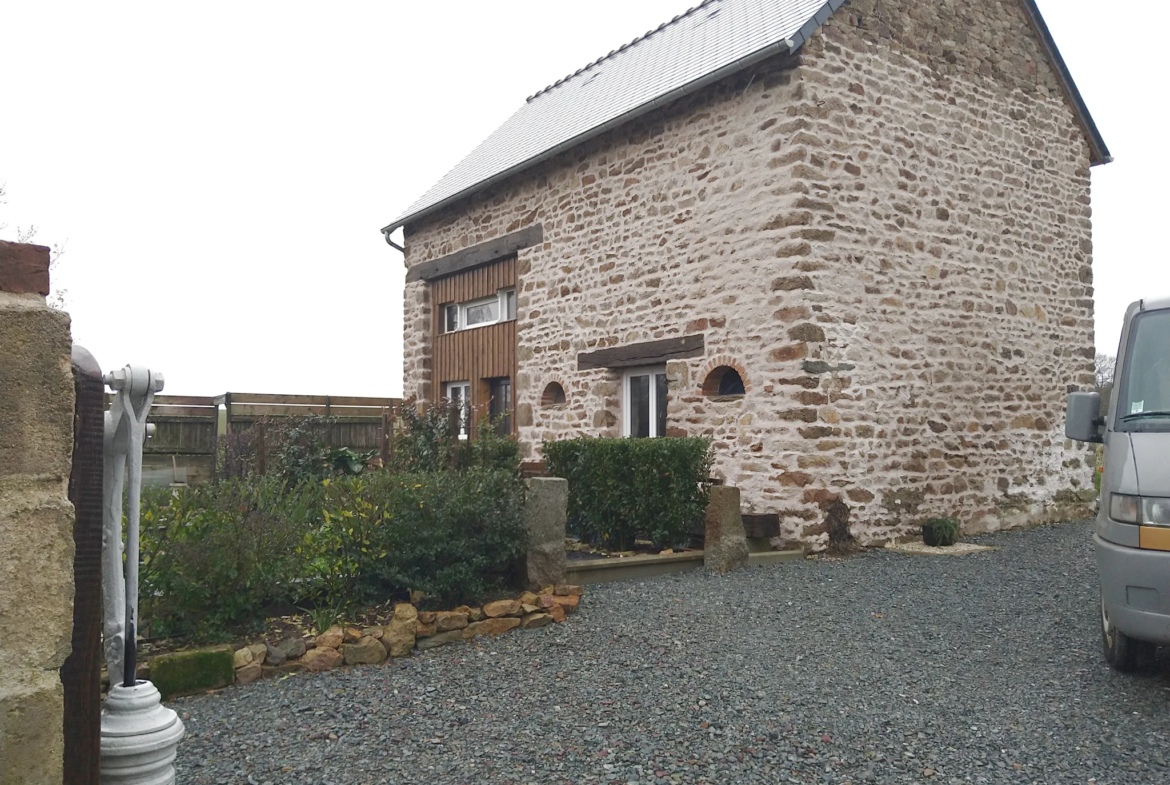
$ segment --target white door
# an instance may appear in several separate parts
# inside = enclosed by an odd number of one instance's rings
[[[459,411],[458,439],[467,439],[470,425],[470,383],[466,381],[445,383],[445,398]]]

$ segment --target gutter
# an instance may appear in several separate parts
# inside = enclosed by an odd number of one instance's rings
[[[667,105],[689,94],[777,55],[793,55],[846,0],[829,0],[791,38],[776,42],[677,88],[532,157],[417,212],[403,216],[381,229],[389,244],[402,250],[388,238],[390,233],[410,222],[429,216],[450,205],[488,188],[522,171],[539,164],[647,113]]]

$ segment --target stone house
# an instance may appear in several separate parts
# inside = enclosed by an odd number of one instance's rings
[[[445,397],[506,418],[530,459],[538,458],[541,441],[584,435],[705,435],[714,439],[717,476],[742,489],[745,517],[756,531],[821,546],[827,538],[829,509],[866,545],[908,533],[924,516],[957,515],[970,533],[1080,514],[1091,489],[1091,455],[1062,436],[1064,393],[1092,385],[1094,359],[1090,167],[1112,160],[1033,0],[709,0],[538,93],[383,232],[405,228],[405,394],[427,401]]]

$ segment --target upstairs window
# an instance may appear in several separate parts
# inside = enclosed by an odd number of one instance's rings
[[[516,292],[514,288],[500,289],[495,296],[458,303],[446,304],[443,309],[443,332],[448,333],[515,320],[516,316]]]

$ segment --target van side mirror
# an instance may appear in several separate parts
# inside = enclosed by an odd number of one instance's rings
[[[1067,415],[1065,430],[1066,437],[1073,440],[1085,442],[1100,443],[1104,440],[1099,429],[1105,422],[1100,416],[1101,396],[1096,392],[1079,392],[1068,394]]]

